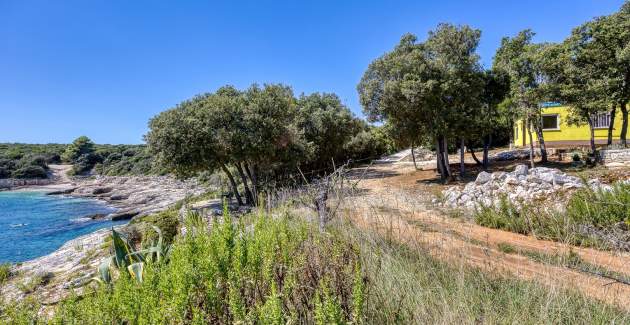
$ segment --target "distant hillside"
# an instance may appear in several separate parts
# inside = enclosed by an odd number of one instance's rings
[[[0,143],[0,178],[46,178],[49,164],[59,164],[66,163],[75,165],[74,170],[112,176],[121,175],[140,175],[161,173],[154,167],[153,159],[147,151],[145,145],[122,145],[94,144],[92,151],[81,160],[73,161],[64,160],[64,153],[70,145],[64,144],[33,144],[11,143]]]

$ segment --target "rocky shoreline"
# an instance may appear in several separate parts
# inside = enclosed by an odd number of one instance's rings
[[[47,195],[67,195],[77,197],[89,198],[101,200],[118,211],[108,215],[97,215],[85,216],[93,219],[110,219],[114,221],[125,220],[158,212],[166,209],[184,198],[201,194],[206,191],[199,183],[193,180],[182,181],[166,176],[97,176],[93,178],[76,181],[64,187],[48,192]]]
[[[91,178],[67,180],[50,185],[40,186],[28,186],[17,188],[17,190],[29,190],[46,191],[48,195],[63,195],[101,200],[117,211],[109,215],[99,214],[84,216],[93,219],[127,220],[147,215],[165,210],[186,197],[203,194],[207,190],[194,180],[182,181],[166,176],[97,176]],[[107,253],[103,246],[105,239],[109,233],[109,229],[102,229],[71,240],[50,254],[17,264],[11,270],[12,276],[6,284],[0,286],[0,295],[12,301],[20,300],[29,295],[36,295],[44,305],[54,304],[74,290],[75,291],[95,276],[97,266]],[[45,281],[34,287],[33,292],[25,292],[24,287],[30,285],[36,281]]]

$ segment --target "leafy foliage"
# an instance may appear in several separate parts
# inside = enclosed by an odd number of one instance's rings
[[[89,323],[113,322],[154,323],[257,323],[284,324],[288,322],[313,322],[317,319],[362,322],[364,315],[356,304],[366,300],[360,261],[355,249],[336,237],[321,235],[305,222],[283,218],[254,217],[251,230],[242,223],[236,224],[228,217],[213,224],[209,233],[204,223],[191,215],[186,222],[187,234],[175,241],[168,261],[144,264],[141,283],[131,276],[122,275],[109,286],[102,286],[78,299],[72,299],[62,302],[55,315],[55,322],[71,321]]]
[[[552,209],[544,205],[539,205],[534,203],[518,206],[509,201],[506,197],[502,197],[498,206],[481,206],[476,212],[474,217],[477,224],[487,227],[505,230],[523,234],[532,234],[541,238],[588,246],[607,248],[614,247],[598,234],[587,233],[583,229],[584,225],[605,231],[619,226],[619,223],[630,224],[630,184],[616,183],[610,191],[585,189],[578,190],[568,201],[565,208],[560,210]]]

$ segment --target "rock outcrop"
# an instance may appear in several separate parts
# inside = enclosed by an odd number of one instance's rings
[[[118,210],[107,217],[113,220],[127,220],[138,216],[142,216],[164,210],[179,201],[189,196],[202,194],[206,190],[197,182],[192,180],[180,181],[168,176],[122,176],[118,177],[110,176],[98,176],[92,179],[77,180],[70,188],[49,193],[54,196],[59,194],[99,199],[107,202],[111,206]]]
[[[491,173],[483,172],[479,173],[476,180],[463,187],[454,186],[443,191],[444,200],[443,205],[447,207],[456,208],[474,209],[480,205],[489,206],[498,204],[503,196],[514,203],[518,204],[535,200],[543,200],[552,196],[558,197],[558,195],[586,186],[607,189],[609,185],[602,184],[596,179],[590,180],[587,185],[578,177],[569,175],[557,169],[542,167],[538,167],[530,169],[525,165],[517,165],[514,171],[508,173],[502,171]]]

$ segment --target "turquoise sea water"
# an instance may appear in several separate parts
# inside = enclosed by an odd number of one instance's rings
[[[51,253],[60,247],[67,241],[101,228],[107,227],[125,222],[114,222],[102,220],[97,221],[82,217],[98,213],[110,213],[115,210],[96,200],[58,196],[48,196],[43,192],[21,191],[0,192],[0,262],[21,262]]]

